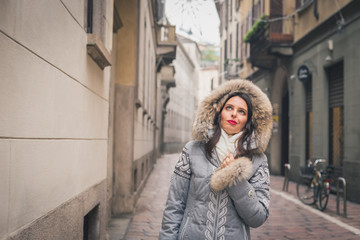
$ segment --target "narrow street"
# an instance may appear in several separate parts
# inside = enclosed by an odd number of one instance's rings
[[[251,239],[360,239],[360,110],[360,86],[358,66],[360,61],[360,1],[350,0],[148,0],[19,1],[0,0],[0,240],[44,240],[93,239],[97,240],[158,239],[171,178],[182,147],[190,140],[208,141],[212,129],[225,137],[241,134],[244,150],[264,152],[268,155],[271,177],[269,218],[261,227],[251,230]],[[303,165],[323,158],[321,168],[331,167],[330,180],[342,178],[348,200],[346,217],[337,214],[336,196],[332,194],[325,212],[301,203],[296,195],[296,183],[291,182],[288,191],[283,191],[284,163],[292,164],[288,172],[296,180]],[[215,212],[210,203],[210,192],[194,198],[195,205],[199,206],[197,199],[209,199],[209,205],[189,211],[200,214],[201,232],[211,230],[214,234],[225,234],[226,238],[238,238],[243,229],[234,227],[227,208],[233,200],[217,197]],[[210,190],[205,179],[198,181],[205,186],[193,189],[196,193]],[[190,213],[183,225],[198,224]],[[220,148],[233,146],[212,136]],[[206,176],[212,174],[212,168],[200,166],[196,169],[207,171]],[[241,209],[251,209],[239,198]],[[261,172],[267,185],[269,174]],[[254,196],[252,189],[246,193],[250,198]],[[263,203],[268,204],[267,191]]]
[[[251,230],[252,239],[280,240],[283,239],[332,239],[351,240],[360,239],[360,205],[349,202],[347,204],[347,218],[336,215],[336,198],[332,194],[327,208],[323,213],[311,206],[306,206],[299,201],[296,196],[296,183],[290,182],[288,192],[282,192],[283,181],[283,177],[277,176],[271,176],[271,199],[270,216],[266,223],[259,228]],[[129,240],[142,239],[146,240],[157,239],[162,219],[162,212],[164,208],[170,180],[178,154],[163,155],[157,162],[151,174],[148,179],[144,189],[138,202],[133,216],[124,216],[123,218],[113,219],[109,225],[110,240],[128,239]]]

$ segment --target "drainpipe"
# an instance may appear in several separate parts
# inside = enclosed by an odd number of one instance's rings
[[[318,1],[316,0],[314,0],[314,15],[318,21],[319,18],[318,7]]]
[[[252,27],[254,23],[254,0],[252,0],[252,17],[251,21],[252,25],[251,23]]]

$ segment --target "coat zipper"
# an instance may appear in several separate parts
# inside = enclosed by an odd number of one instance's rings
[[[188,216],[184,225],[180,236],[180,240],[184,240],[183,239],[188,222],[189,218]]]
[[[218,225],[219,211],[220,199],[221,191],[220,193],[216,193],[216,202],[215,215],[214,232],[213,239],[216,240],[217,236],[217,231],[218,231],[217,227]],[[214,164],[215,167],[219,167],[221,164],[220,160],[215,150],[213,150],[213,154],[215,154],[215,158],[210,158],[216,162],[218,164]],[[210,162],[212,162],[211,160]]]
[[[216,240],[217,238],[217,234],[218,228],[217,230],[218,224],[219,211],[220,199],[220,194],[222,193],[217,193],[217,201],[215,213],[215,217],[214,234],[213,239]]]
[[[219,211],[220,199],[221,191],[220,193],[216,193],[216,197],[217,201],[215,211],[215,217],[214,228],[214,232],[213,239],[216,240],[217,237],[217,233],[218,229],[217,230],[218,224],[218,219]],[[218,166],[217,166],[218,168],[221,164],[220,160],[217,155],[216,151],[214,149],[215,158],[216,159],[214,159]]]

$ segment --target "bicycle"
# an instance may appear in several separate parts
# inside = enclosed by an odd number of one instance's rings
[[[309,159],[308,166],[300,167],[301,173],[301,177],[297,184],[296,191],[297,189],[297,195],[301,202],[305,204],[310,205],[316,204],[317,208],[322,211],[324,211],[328,203],[329,196],[330,192],[330,179],[326,173],[322,169],[318,170],[316,166],[320,163],[327,162],[323,159],[316,159],[313,165]]]

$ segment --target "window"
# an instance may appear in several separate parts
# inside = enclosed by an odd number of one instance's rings
[[[93,0],[88,0],[87,11],[87,25],[86,30],[87,28],[87,33],[93,33]]]
[[[100,238],[99,225],[99,205],[97,205],[86,215],[84,216],[83,225],[83,240],[95,240]]]
[[[105,32],[104,27],[105,23],[104,8],[104,1],[98,0],[87,0],[86,13],[86,32],[88,33],[87,50],[89,55],[98,65],[102,70],[107,66],[111,66],[111,56],[104,44],[105,40]]]
[[[137,190],[137,169],[135,169],[133,173],[133,178],[134,188],[134,192],[138,191]]]
[[[219,28],[220,36],[222,36],[224,20],[224,4],[220,4],[219,7],[219,14],[220,24]]]
[[[282,0],[274,0],[270,2],[270,18],[278,18],[283,16],[283,4]],[[271,23],[271,32],[274,33],[282,33],[283,31],[283,22],[281,21],[275,21]]]
[[[252,20],[251,22],[252,16],[252,11],[250,11],[246,19],[246,23],[245,28],[246,26],[246,32],[248,32],[250,28],[251,30],[252,24]],[[250,44],[248,43],[246,43],[245,48],[245,57],[248,58],[250,57]]]
[[[229,56],[231,60],[232,58],[232,44],[233,46],[232,41],[232,34],[230,34],[230,38],[229,49],[230,47],[229,52]]]
[[[144,161],[141,165],[141,179],[143,179],[145,174],[144,167]]]
[[[253,7],[253,12],[254,18],[253,16],[253,21],[257,21],[255,20],[259,18],[263,15],[264,10],[263,7],[264,9],[264,3],[263,1],[265,0],[258,0]]]
[[[225,10],[226,8],[225,21],[225,29],[229,28],[228,27],[229,15],[229,0],[226,0],[226,6]]]
[[[105,21],[106,17],[104,13],[105,7],[105,2],[100,0],[87,0],[87,13],[86,32],[89,33],[93,33],[97,35],[102,42],[105,42]]]
[[[225,40],[224,43],[224,59],[226,63],[227,57],[227,40]]]
[[[120,16],[118,9],[116,5],[116,1],[114,1],[113,19],[113,33],[117,33],[118,29],[119,29],[123,26]]]
[[[239,23],[237,23],[236,28],[236,57],[238,60],[239,56]]]
[[[236,11],[238,11],[240,7],[240,1],[242,0],[235,0],[235,5]]]
[[[306,159],[311,159],[312,155],[312,82],[313,81],[309,80],[305,83],[305,87],[306,95],[305,93],[306,109]]]
[[[244,45],[243,40],[244,36],[243,38],[244,34],[243,35],[244,30],[244,25],[242,22],[240,32],[240,62],[244,61],[243,60],[243,47]]]

